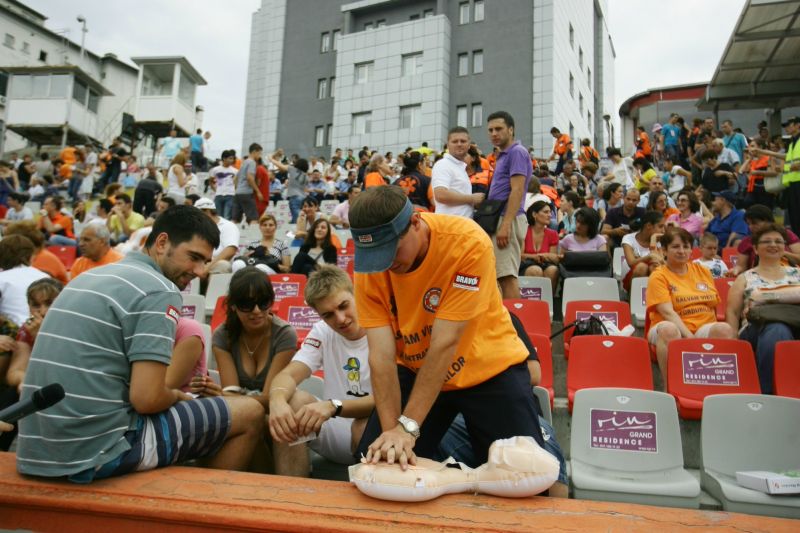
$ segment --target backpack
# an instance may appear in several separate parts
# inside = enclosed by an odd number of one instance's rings
[[[578,320],[564,327],[550,336],[551,340],[570,328],[574,328],[573,337],[588,335],[609,335],[608,329],[602,321],[594,315],[591,315],[587,318]]]

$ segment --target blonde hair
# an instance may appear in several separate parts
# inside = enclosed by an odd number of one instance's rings
[[[309,306],[316,308],[317,304],[322,300],[341,290],[345,290],[351,293],[354,291],[352,282],[347,274],[335,265],[320,265],[308,278],[304,292],[304,297]]]
[[[258,220],[258,224],[261,225],[264,221],[268,220],[272,220],[275,225],[278,226],[277,220],[275,216],[270,213],[265,211]]]
[[[700,237],[699,242],[700,246],[708,244],[713,244],[714,246],[718,246],[719,240],[717,236],[712,233],[706,232]]]

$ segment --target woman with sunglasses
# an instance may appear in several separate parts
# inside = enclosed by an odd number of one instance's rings
[[[292,326],[274,315],[271,309],[274,302],[274,292],[268,277],[256,267],[246,267],[235,273],[231,279],[226,305],[226,322],[215,330],[212,339],[212,347],[218,370],[224,395],[250,395],[260,402],[268,414],[269,396],[261,391],[268,391],[271,381],[292,360],[297,344],[297,335]],[[308,473],[290,471],[292,465],[303,462],[291,460],[291,455],[297,447],[289,448],[285,445],[272,444],[272,454],[266,447],[256,450],[251,470],[286,475],[307,475]],[[265,438],[269,439],[268,430]]]
[[[682,228],[689,232],[696,241],[702,235],[704,228],[704,221],[700,211],[700,203],[695,195],[692,191],[683,190],[678,194],[676,203],[678,212],[672,214],[667,217],[666,225],[669,226]]]

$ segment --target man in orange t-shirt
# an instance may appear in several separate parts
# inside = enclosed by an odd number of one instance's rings
[[[432,458],[456,414],[462,413],[469,429],[471,444],[479,463],[486,462],[489,445],[496,440],[516,436],[530,436],[543,445],[536,411],[530,390],[525,347],[518,338],[497,289],[493,245],[487,234],[472,220],[462,217],[415,212],[401,188],[389,185],[363,191],[351,206],[349,217],[355,248],[355,280],[357,304],[361,323],[367,330],[371,376],[376,405],[355,455],[365,454],[368,461],[399,462],[403,469],[416,462],[416,455]]]
[[[105,225],[95,224],[90,224],[83,229],[80,235],[79,242],[79,248],[82,256],[76,260],[70,271],[71,279],[74,279],[82,273],[93,268],[116,262],[122,259],[123,255],[110,247],[110,233],[108,229]]]
[[[562,173],[564,163],[573,158],[573,144],[569,135],[565,133],[563,135],[558,128],[554,127],[550,130],[552,136],[556,139],[552,153],[548,160],[549,161],[556,159],[558,159],[557,165],[555,170],[555,174],[558,175]]]
[[[69,246],[73,246],[77,245],[73,231],[73,222],[71,217],[62,213],[63,201],[61,197],[57,196],[51,196],[46,198],[42,206],[41,216],[38,223],[38,228],[49,236],[48,243],[52,245]]]

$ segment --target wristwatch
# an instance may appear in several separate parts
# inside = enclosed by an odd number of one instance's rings
[[[335,399],[328,400],[332,403],[335,408],[335,412],[332,416],[333,418],[338,417],[341,413],[343,406],[343,404],[341,400]]]
[[[398,418],[398,421],[405,431],[410,434],[416,438],[420,438],[420,427],[418,423],[414,420],[403,415]]]

